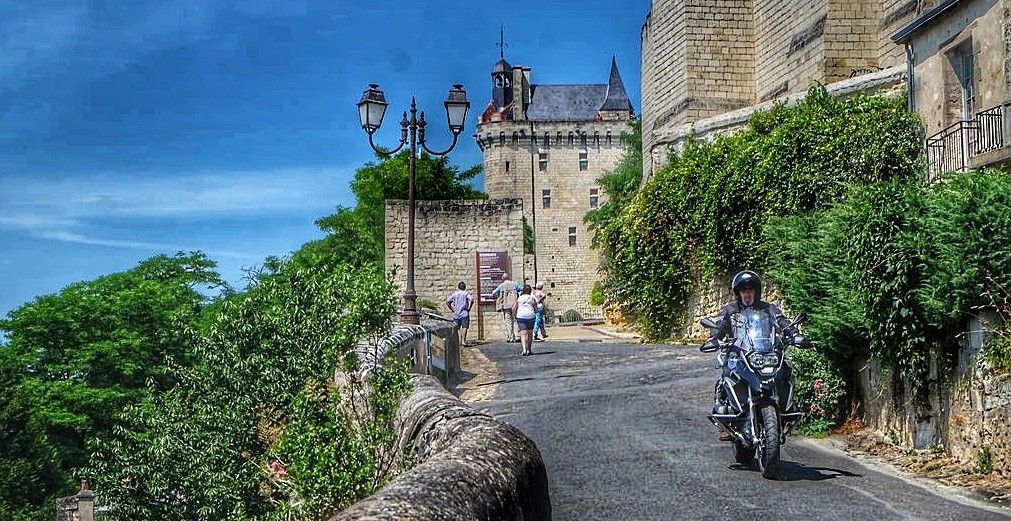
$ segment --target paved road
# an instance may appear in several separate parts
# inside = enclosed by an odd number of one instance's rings
[[[535,344],[536,356],[520,358],[518,344],[486,344],[479,349],[498,366],[502,374],[491,400],[473,402],[474,407],[485,409],[522,430],[538,444],[547,465],[554,520],[790,519],[849,520],[853,519],[962,520],[1009,519],[1008,512],[861,463],[824,443],[791,437],[783,448],[785,480],[767,481],[756,471],[734,464],[731,445],[716,440],[715,429],[705,418],[716,373],[712,359],[692,348],[604,343],[572,343],[548,342]]]

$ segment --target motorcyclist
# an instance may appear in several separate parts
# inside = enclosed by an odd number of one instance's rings
[[[784,334],[786,342],[795,345],[806,345],[806,339],[782,312],[779,307],[761,299],[762,291],[762,280],[754,271],[747,270],[737,273],[731,280],[731,287],[734,299],[721,310],[720,318],[716,322],[718,327],[712,330],[710,338],[703,344],[704,349],[721,347],[721,341],[732,341],[735,332],[732,326],[733,316],[748,309],[765,310],[770,314]],[[716,384],[713,412],[717,414],[724,412],[728,406],[725,388],[722,384],[723,379],[729,376],[731,370],[728,353],[724,351],[719,358],[722,365],[722,373]],[[720,429],[720,440],[730,440],[730,434]]]

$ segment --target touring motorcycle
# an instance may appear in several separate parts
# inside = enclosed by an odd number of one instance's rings
[[[744,465],[757,465],[763,476],[770,479],[777,477],[780,463],[780,447],[785,441],[786,433],[804,414],[793,402],[792,368],[783,360],[787,345],[783,332],[777,325],[771,314],[763,310],[748,309],[731,315],[731,326],[734,333],[729,341],[723,341],[717,346],[699,348],[704,352],[721,351],[720,357],[721,367],[726,364],[724,375],[717,384],[716,391],[725,393],[725,405],[717,405],[708,417],[713,424],[728,431],[732,437],[735,461]],[[718,325],[710,319],[702,319],[699,323],[716,333]],[[807,321],[808,317],[802,313],[791,324],[790,330]],[[802,341],[797,347],[806,347]]]

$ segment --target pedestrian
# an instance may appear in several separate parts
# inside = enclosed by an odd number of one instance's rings
[[[528,284],[523,284],[521,293],[518,297],[513,307],[514,313],[519,328],[520,340],[522,347],[522,356],[527,356],[532,354],[532,339],[534,324],[536,313],[536,301],[532,294],[532,287]]]
[[[502,327],[506,337],[506,341],[511,343],[519,341],[516,339],[513,308],[517,298],[516,283],[508,278],[508,273],[502,273],[501,277],[502,281],[493,291],[492,294],[496,299],[496,311],[501,312],[502,322]]]
[[[458,290],[452,293],[446,300],[446,304],[453,313],[454,320],[459,328],[460,334],[460,341],[463,347],[470,347],[467,337],[470,323],[470,311],[473,305],[473,297],[466,290],[466,284],[461,281],[458,285]]]
[[[545,340],[548,336],[545,326],[544,321],[546,310],[546,299],[547,295],[543,290],[543,283],[537,282],[532,293],[536,302],[536,313],[533,332],[533,340]],[[540,338],[537,337],[539,332]]]

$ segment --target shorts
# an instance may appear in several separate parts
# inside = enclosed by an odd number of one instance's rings
[[[533,318],[515,318],[518,325],[518,329],[521,331],[531,330],[532,332],[535,319]]]
[[[470,319],[469,316],[465,316],[467,317],[455,318],[454,320],[457,325],[458,326],[462,328],[469,328],[470,323]]]

